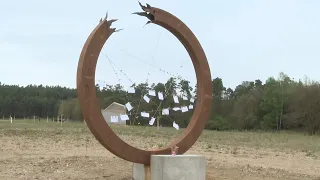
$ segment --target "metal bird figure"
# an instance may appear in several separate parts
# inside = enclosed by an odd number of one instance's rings
[[[108,26],[111,27],[112,23],[117,21],[119,19],[113,19],[105,21]]]
[[[147,6],[142,5],[138,0],[138,2],[141,8],[144,12],[135,12],[132,14],[136,14],[140,16],[144,16],[148,18],[150,21],[147,22],[144,26],[150,23],[154,20],[154,17],[152,13],[151,12],[152,7],[148,4],[145,5]]]
[[[148,21],[143,27],[144,27],[149,24],[153,22],[152,21]]]
[[[108,17],[108,11],[107,11],[104,19],[106,20]]]
[[[118,32],[124,30],[122,29],[116,29],[115,32]]]
[[[131,14],[133,14],[140,15],[138,16],[143,16],[147,17],[150,21],[153,21],[154,20],[154,16],[150,13],[148,12],[135,12]]]
[[[111,24],[114,22],[118,21],[118,19],[113,19],[106,21]]]
[[[142,9],[142,10],[146,11],[146,9],[147,7],[142,5],[139,0],[138,2],[139,4]],[[150,6],[150,5],[149,4],[149,6]]]

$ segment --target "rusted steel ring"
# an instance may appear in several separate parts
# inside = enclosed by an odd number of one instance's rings
[[[153,150],[142,150],[129,145],[117,136],[108,125],[102,115],[96,94],[95,79],[95,73],[97,61],[102,48],[107,40],[117,29],[109,27],[115,20],[100,19],[100,22],[87,39],[82,50],[78,64],[77,75],[77,85],[78,97],[84,118],[89,128],[98,141],[107,149],[112,153],[125,160],[146,165],[150,164],[151,155],[162,154],[171,154],[171,147],[175,145],[179,147],[179,154],[183,154],[196,142],[205,126],[210,113],[212,101],[212,94],[211,75],[206,56],[198,40],[189,28],[183,22],[173,15],[161,9],[149,6],[141,6],[144,12],[134,13],[146,17],[151,21],[147,22],[157,24],[168,30],[178,38],[187,50],[192,61],[195,69],[197,80],[197,95],[196,106],[193,115],[189,124],[182,135],[164,148]]]

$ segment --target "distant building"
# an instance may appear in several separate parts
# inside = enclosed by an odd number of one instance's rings
[[[102,110],[101,111],[102,114],[105,120],[108,124],[112,123],[113,124],[117,124],[126,125],[126,121],[122,121],[120,118],[120,115],[122,115],[126,114],[126,109],[125,105],[120,104],[116,102],[114,102],[111,104],[106,108]],[[111,122],[111,118],[115,118],[118,119],[118,122]]]

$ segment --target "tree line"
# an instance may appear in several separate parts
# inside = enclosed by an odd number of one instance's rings
[[[312,135],[320,133],[320,86],[318,82],[306,79],[297,81],[281,72],[278,77],[270,77],[264,83],[259,79],[252,81],[244,81],[233,89],[224,86],[222,79],[218,77],[212,80],[213,94],[213,104],[210,117],[206,125],[206,129],[215,130],[290,130],[305,131]],[[175,95],[179,96],[180,105],[182,106],[191,104],[189,100],[183,100],[182,93],[190,99],[194,93],[196,94],[196,87],[191,87],[189,81],[183,79],[170,77],[165,83],[150,84],[146,83],[132,84],[136,92],[129,95],[121,84],[100,86],[96,84],[97,94],[101,108],[105,108],[113,102],[124,104],[130,101],[134,108],[130,115],[129,125],[148,125],[149,120],[138,115],[143,111],[148,112],[159,120],[162,126],[172,126],[173,120],[182,127],[187,126],[193,113],[192,110],[184,113],[177,111],[170,111],[170,115],[162,115],[162,108],[172,108],[176,106],[171,96]],[[35,117],[44,119],[48,117],[53,120],[62,115],[69,120],[83,120],[80,107],[77,98],[77,93],[76,89],[57,86],[30,85],[23,87],[15,85],[8,85],[0,83],[0,114],[3,118],[7,118],[11,116],[15,118],[31,118]],[[157,98],[151,98],[151,103],[146,103],[141,97],[151,89],[162,92],[168,97],[161,101]]]

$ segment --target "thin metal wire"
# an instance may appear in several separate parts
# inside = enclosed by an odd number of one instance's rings
[[[140,60],[140,61],[144,62],[150,66],[148,67],[153,67],[167,74],[176,79],[181,80],[182,80],[181,75],[180,77],[178,72],[177,71],[177,75],[174,75],[151,64],[143,60],[136,56],[132,55],[131,54],[126,52],[121,49],[119,49],[123,52],[124,52],[128,54],[136,59]],[[162,104],[162,103],[164,100],[160,102],[158,106],[157,104],[157,109],[155,113],[154,113],[152,117],[156,117],[155,116],[159,111]],[[164,97],[168,96],[169,92],[168,90],[172,87],[173,83],[168,87],[166,87],[166,91],[165,92]],[[184,66],[180,66],[178,71],[180,71],[180,69]],[[169,119],[171,119],[173,121],[172,118],[170,118],[168,115]],[[139,106],[141,102],[140,100],[139,104]],[[143,98],[143,95],[142,96]]]
[[[169,72],[157,67],[154,65],[136,56],[131,54],[131,53],[128,52],[123,50],[124,49],[121,49],[119,50],[134,58],[146,64],[147,64],[152,67],[170,76],[170,77],[174,77],[180,80],[183,78],[179,77],[178,77],[172,73]]]
[[[115,69],[112,63],[111,62],[111,61],[107,54],[104,54],[107,58],[113,70],[113,71],[115,74],[118,80],[119,85],[121,85],[121,80],[118,75],[118,74]],[[120,91],[120,90],[119,89],[119,91]]]
[[[118,80],[120,86],[121,84],[120,80],[121,82],[121,80],[118,75],[118,74],[115,69],[114,66],[119,69],[121,73],[122,73],[132,82],[133,82],[122,70],[115,65],[106,53],[102,53],[105,55],[109,62]],[[130,98],[128,97],[128,93],[129,92],[125,91],[125,96],[128,102],[130,102]],[[105,51],[104,50],[104,48],[103,48],[101,52]],[[120,88],[119,90],[119,94],[121,92]],[[131,116],[131,113],[130,114]]]
[[[127,74],[123,72],[123,70],[119,68],[119,67],[115,65],[116,64],[112,62],[114,61],[110,61],[112,60],[107,56],[107,58],[108,58],[110,63],[114,65],[114,67],[115,67],[129,80],[133,85],[134,83],[135,82],[131,80]]]
[[[146,80],[146,85],[148,82],[148,80],[150,75],[151,67],[153,67],[161,71],[162,72],[167,74],[176,79],[181,80],[183,80],[182,79],[178,72],[174,76],[173,74],[168,72],[149,63],[131,54],[120,49],[123,53],[124,52],[134,58],[139,60],[149,65],[149,68]],[[124,70],[121,69],[114,63],[112,61],[106,53],[103,55],[105,55],[109,62],[112,67],[113,71],[115,74],[117,78],[120,85],[121,85],[121,80],[118,75],[114,67],[115,67],[133,84],[135,84],[127,74],[122,71]],[[141,94],[140,101],[139,99],[139,104],[137,110],[134,110],[134,113],[129,113],[132,115],[136,115],[140,114],[139,111],[139,110],[144,94]],[[155,106],[156,104],[157,108],[152,117],[156,117],[155,116],[159,111],[160,113],[160,108],[162,104],[162,103],[165,99],[158,104],[160,105],[158,105],[152,101],[151,101]],[[160,40],[161,34],[162,36],[162,30],[161,33],[157,41],[157,42],[152,60],[152,62],[155,58],[156,51],[158,47]],[[164,99],[169,93],[169,89],[173,86],[173,83],[172,82],[168,88],[166,86],[164,97],[165,95]],[[128,93],[126,90],[125,95],[129,103]],[[175,121],[168,115],[167,117],[173,122]],[[178,68],[180,69],[184,66],[182,65]],[[153,112],[153,110],[151,111],[143,111],[146,112]],[[135,118],[133,123],[134,124],[137,118]],[[169,109],[171,109],[170,106]],[[148,128],[148,127],[149,126],[145,127]]]
[[[162,29],[161,31],[157,41],[153,55],[152,60],[153,61],[154,61],[158,46],[159,46],[160,39],[162,35],[162,31],[163,33]],[[148,79],[150,75],[151,66],[149,64],[149,71],[148,71],[146,83],[148,83]]]
[[[129,78],[129,76],[125,73],[124,73],[122,69],[121,69],[117,66],[115,64],[111,59],[106,53],[102,53],[105,55],[109,62],[112,67],[113,70],[118,80],[119,84],[121,84],[120,79],[115,69],[113,68],[115,67],[124,75],[125,75],[126,78],[128,78],[128,80],[134,84],[134,81]],[[126,90],[125,92],[125,96],[128,102],[131,102],[131,100],[128,96],[128,92]],[[133,109],[134,110],[132,111],[136,113],[132,113],[130,111],[130,115],[137,114],[138,114],[138,108],[137,110]],[[133,122],[134,125],[136,119],[136,117]],[[141,98],[140,101],[141,103]]]
[[[157,41],[154,51],[152,59],[152,61],[155,59],[156,51],[158,47],[162,33],[162,29],[161,31]],[[145,95],[141,94],[140,100],[137,108],[137,111],[139,111],[139,110],[143,96]],[[148,80],[150,73],[151,67],[149,64],[149,69],[146,80],[146,84],[148,84]]]
[[[120,80],[119,76],[114,67],[116,67],[127,79],[128,77],[128,80],[134,84],[134,83],[129,77],[126,73],[124,73],[122,69],[121,69],[117,66],[115,64],[110,58],[107,54],[104,54],[108,60],[118,80],[119,84],[121,84],[121,78]],[[157,108],[152,117],[156,117],[154,116],[159,112],[162,102],[166,99],[164,99],[158,105],[152,101],[151,101],[155,106],[156,104]],[[169,93],[168,89],[170,89],[172,87],[173,83],[171,83],[169,87],[170,88],[167,88],[165,92],[164,97],[167,97]],[[132,115],[139,115],[142,114],[137,111],[139,110],[136,110],[135,113],[129,113]],[[173,122],[175,121],[168,115],[167,117]],[[129,99],[127,95],[128,94],[126,91],[125,94],[128,101]],[[144,129],[143,134],[145,133],[148,126],[146,126],[145,131]],[[146,112],[153,112],[153,110],[149,111],[143,111]],[[139,103],[141,103],[141,99],[140,97]],[[168,107],[168,109],[173,109],[169,107]],[[135,122],[136,118],[135,118],[133,123]],[[181,65],[180,68],[182,67]]]

